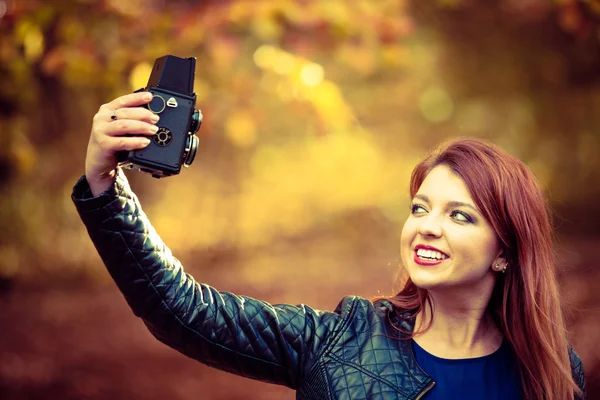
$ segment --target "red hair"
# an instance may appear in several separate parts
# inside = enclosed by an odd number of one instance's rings
[[[444,143],[437,148],[413,170],[410,183],[410,196],[414,197],[428,173],[436,166],[445,165],[462,178],[481,213],[493,227],[508,263],[506,274],[499,274],[488,307],[495,322],[512,347],[516,356],[525,396],[527,400],[542,399],[571,400],[580,390],[572,378],[566,330],[562,312],[556,274],[553,237],[549,206],[535,177],[523,162],[510,155],[497,146],[481,139],[459,138]],[[408,278],[400,292],[389,300],[400,310],[409,310],[414,315],[427,306],[431,307],[427,291],[418,287]]]

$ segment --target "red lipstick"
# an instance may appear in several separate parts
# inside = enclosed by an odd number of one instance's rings
[[[432,246],[419,244],[415,246],[414,251],[414,259],[415,263],[420,265],[427,266],[433,266],[441,264],[444,261],[450,257],[447,254],[440,250]],[[440,260],[438,259],[427,259],[421,258],[417,256],[417,251],[420,249],[428,250],[440,252],[445,258]]]

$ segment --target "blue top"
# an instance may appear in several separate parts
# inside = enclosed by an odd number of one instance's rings
[[[418,364],[435,381],[435,386],[423,396],[423,400],[436,400],[440,399],[451,400],[458,399],[465,400],[469,399],[478,400],[523,399],[522,387],[519,374],[516,367],[516,361],[508,341],[504,340],[498,350],[491,354],[482,357],[463,359],[446,359],[437,357],[429,353],[412,340],[412,347]]]

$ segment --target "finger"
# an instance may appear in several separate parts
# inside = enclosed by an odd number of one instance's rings
[[[152,94],[149,92],[141,92],[137,93],[131,93],[117,98],[106,104],[101,107],[107,108],[112,111],[119,108],[128,107],[134,107],[149,103],[152,99]]]
[[[127,119],[123,119],[108,123],[105,126],[105,134],[109,136],[119,136],[127,134],[152,135],[158,131],[158,127],[156,125],[142,121],[136,120]]]
[[[132,107],[128,108],[120,108],[110,112],[110,115],[106,119],[113,121],[114,120],[135,120],[144,121],[150,123],[155,123],[159,121],[159,116],[153,113],[147,109],[142,107]]]
[[[144,148],[150,144],[151,140],[147,138],[143,137],[122,137],[108,137],[103,140],[100,145],[104,150],[109,152],[114,153],[125,150],[130,151]]]

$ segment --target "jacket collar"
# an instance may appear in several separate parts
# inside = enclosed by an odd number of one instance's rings
[[[417,384],[416,397],[420,394],[433,383],[432,379],[418,364],[413,351],[412,343],[412,339],[409,338],[414,329],[415,323],[415,318],[409,312],[395,309],[391,303],[386,300],[382,300],[380,305],[384,308],[390,328],[388,332],[392,338],[397,340],[402,355],[402,359],[407,369],[411,374]]]

